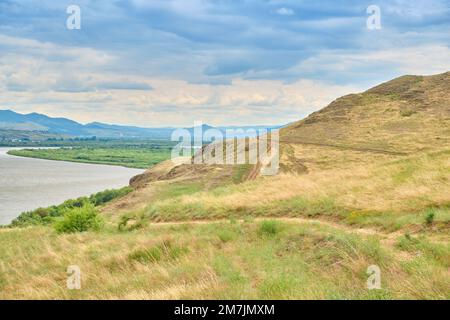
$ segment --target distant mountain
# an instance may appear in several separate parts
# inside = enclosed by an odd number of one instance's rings
[[[106,124],[98,122],[94,122],[84,125],[72,120],[64,118],[53,118],[39,113],[22,114],[9,110],[0,110],[0,130],[34,131],[67,136],[84,137],[88,137],[95,136],[101,138],[132,138],[141,139],[145,138],[158,139],[170,139],[172,133],[175,128],[168,127],[162,128],[145,128],[133,126],[126,126]],[[258,126],[254,127],[238,127],[245,131],[249,129],[253,129],[258,130],[263,128],[268,129],[279,128],[272,126]],[[229,129],[239,129],[236,127],[216,127],[224,134]],[[201,129],[205,131],[214,127],[204,124]],[[195,128],[185,128],[193,134]],[[236,134],[237,137],[242,134]]]
[[[88,135],[100,137],[127,138],[145,138],[162,139],[166,139],[170,138],[171,132],[174,130],[171,128],[144,128],[132,126],[126,126],[114,125],[106,124],[98,122],[94,122],[88,124],[84,126],[85,131]]]
[[[18,130],[41,131],[56,134],[76,135],[74,136],[84,135],[84,126],[74,121],[64,118],[52,118],[42,114],[35,113],[25,114],[21,114],[8,110],[0,110],[0,122],[4,128],[7,128],[11,130]]]

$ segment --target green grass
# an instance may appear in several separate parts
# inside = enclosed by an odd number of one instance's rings
[[[159,262],[163,260],[173,260],[178,258],[189,251],[186,247],[177,245],[172,243],[172,241],[165,240],[158,244],[150,247],[142,249],[138,249],[132,252],[128,257],[130,260],[139,262],[144,264],[147,263],[152,263]]]
[[[178,183],[173,183],[166,185],[158,190],[158,194],[155,199],[157,200],[172,199],[180,196],[193,194],[202,190],[203,186],[198,182],[176,182]]]
[[[245,205],[235,208],[218,205],[211,205],[198,202],[186,203],[182,201],[182,194],[168,198],[160,198],[145,209],[142,213],[148,220],[161,221],[182,221],[203,219],[223,219],[249,217],[300,217],[313,218],[328,217],[334,220],[338,220],[343,223],[355,226],[380,228],[390,232],[414,226],[426,227],[435,224],[443,225],[450,223],[450,209],[449,205],[436,206],[404,211],[389,211],[361,210],[339,206],[332,198],[328,197],[313,200],[298,196],[288,199],[275,201],[267,203]],[[189,195],[194,191],[189,188]]]
[[[138,230],[118,231],[107,226],[99,231],[73,234],[59,234],[47,226],[36,226],[25,229],[0,230],[0,254],[2,258],[2,266],[0,299],[28,298],[35,299],[251,299],[448,299],[448,248],[426,238],[399,246],[387,247],[375,236],[363,236],[330,227],[307,223],[277,222],[275,229],[272,221],[237,221],[211,224],[157,225],[149,224]],[[65,287],[66,269],[71,264],[78,264],[82,271],[82,290],[69,290]],[[369,291],[366,286],[368,265],[378,265],[382,272],[382,290]],[[414,255],[405,262],[396,256],[403,251],[414,253],[420,251],[422,255]],[[275,236],[261,236],[261,229],[270,234],[275,230]]]
[[[280,222],[273,220],[266,220],[261,223],[259,227],[258,233],[262,236],[267,236],[272,237],[276,235],[281,231],[281,227],[282,227]]]
[[[248,164],[244,164],[246,165],[240,165],[234,170],[232,178],[233,183],[237,184],[240,183],[245,180],[246,177],[253,166]]]
[[[234,231],[227,229],[223,229],[225,230],[219,230],[218,232],[218,236],[221,241],[225,243],[228,242],[235,240],[237,237],[236,231],[235,233]]]
[[[429,258],[441,264],[445,267],[450,268],[450,245],[446,243],[433,243],[429,241],[426,237],[422,236],[412,236],[407,234],[403,237],[399,238],[396,244],[399,249],[415,254],[417,256],[424,255]]]
[[[169,145],[164,147],[88,147],[61,148],[57,149],[34,149],[10,150],[7,154],[18,156],[54,160],[87,163],[101,164],[122,166],[132,168],[141,168],[145,169],[170,158],[171,152]]]

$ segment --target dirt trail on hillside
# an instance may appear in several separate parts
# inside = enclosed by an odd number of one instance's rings
[[[390,249],[390,251],[394,253],[399,260],[406,261],[413,259],[414,255],[410,253],[397,249],[395,245],[396,239],[402,235],[402,231],[391,232],[391,233],[382,232],[373,228],[356,228],[335,222],[318,219],[299,218],[277,217],[262,217],[260,218],[255,218],[254,221],[274,220],[283,222],[304,224],[311,223],[333,228],[348,233],[352,233],[363,236],[378,236],[382,245]],[[200,220],[184,221],[162,222],[152,222],[153,225],[162,226],[168,226],[188,224],[199,225],[203,225],[217,223],[226,223],[230,221],[225,219],[218,219],[216,220]],[[237,221],[245,221],[241,219]]]
[[[271,220],[294,223],[314,223],[333,228],[350,233],[353,233],[366,236],[373,236],[371,235],[380,236],[384,240],[391,240],[395,239],[402,234],[401,231],[394,232],[390,233],[380,232],[382,231],[372,228],[356,228],[342,224],[336,222],[319,219],[312,219],[296,217],[295,218],[281,217],[263,217],[259,218],[255,218],[254,221],[258,221]],[[219,219],[215,220],[197,220],[165,222],[152,222],[153,225],[164,226],[178,225],[189,224],[198,225],[228,222],[231,220],[227,219]],[[236,219],[239,221],[245,221],[240,219]]]
[[[323,143],[315,142],[308,142],[293,138],[283,138],[281,142],[293,144],[310,145],[320,147],[330,148],[334,148],[344,150],[348,150],[360,152],[375,153],[390,155],[401,156],[407,156],[409,153],[390,150],[377,149],[373,148],[362,147],[350,146],[344,146],[340,145]]]

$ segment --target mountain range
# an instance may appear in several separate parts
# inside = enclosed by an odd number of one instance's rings
[[[25,132],[37,132],[49,134],[73,137],[90,137],[94,136],[102,138],[136,138],[141,139],[145,138],[160,139],[170,139],[171,134],[176,128],[172,127],[152,128],[146,128],[134,126],[126,126],[93,122],[85,125],[66,118],[55,118],[39,113],[22,114],[9,110],[0,110],[0,132],[3,130],[11,130]],[[238,128],[243,130],[252,129],[258,130],[261,129],[273,129],[281,127],[279,126],[246,126]],[[204,124],[201,129],[204,131],[211,128],[217,129],[224,133],[228,129],[235,129],[238,127],[214,127]],[[192,132],[194,128],[185,128]]]

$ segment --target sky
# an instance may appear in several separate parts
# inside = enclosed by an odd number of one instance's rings
[[[195,121],[216,125],[279,125],[298,120],[321,108],[342,95],[363,91],[377,84],[405,74],[434,74],[450,71],[450,0],[344,0],[146,0],[86,0],[54,1],[0,0],[0,109],[10,109],[23,113],[37,112],[59,117],[66,117],[84,123],[95,121],[149,127],[176,126],[192,126]],[[67,9],[71,4],[80,7],[80,29],[67,29]],[[367,9],[371,4],[380,7],[380,29],[367,28],[367,20],[373,15]]]

